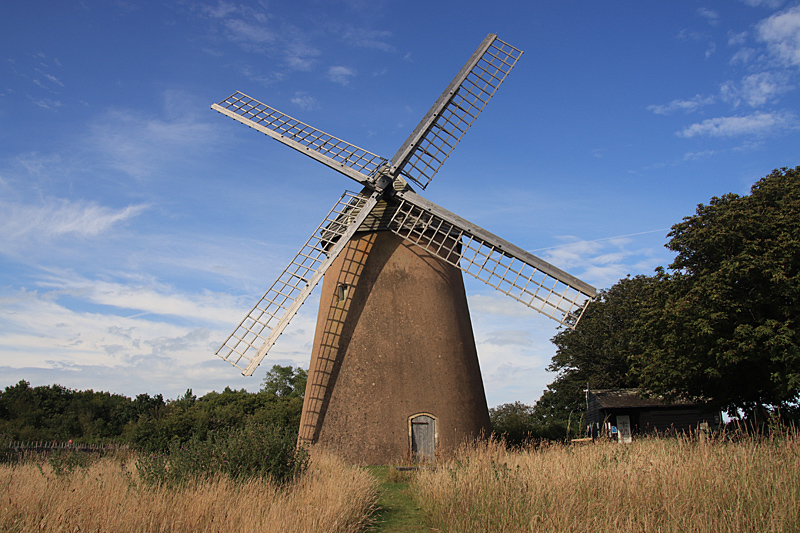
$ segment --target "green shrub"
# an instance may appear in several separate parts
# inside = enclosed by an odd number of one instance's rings
[[[173,442],[164,453],[153,453],[139,457],[136,464],[140,479],[146,484],[179,487],[188,483],[221,475],[225,475],[237,482],[256,477],[267,477],[277,484],[285,484],[306,469],[308,464],[308,454],[304,449],[296,447],[296,434],[290,429],[275,425],[265,425],[249,421],[242,427],[222,432],[209,432],[204,440],[196,436],[186,443]]]
[[[54,475],[58,478],[62,478],[70,475],[78,468],[85,471],[92,464],[96,461],[97,457],[96,455],[76,450],[54,450],[46,455],[46,461],[49,465]]]

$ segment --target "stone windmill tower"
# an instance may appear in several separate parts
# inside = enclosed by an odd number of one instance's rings
[[[312,127],[238,92],[211,108],[297,150],[360,183],[360,193],[345,192],[293,260],[216,353],[251,376],[314,287],[324,278],[300,429],[300,443],[314,443],[331,449],[354,464],[387,464],[405,459],[430,460],[489,430],[489,417],[461,272],[472,275],[517,300],[567,326],[574,327],[596,292],[591,286],[415,193],[410,183],[424,190],[520,57],[523,52],[489,34],[390,161]]]

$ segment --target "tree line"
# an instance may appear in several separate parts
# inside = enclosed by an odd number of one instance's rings
[[[172,445],[207,438],[215,433],[226,433],[249,424],[287,428],[296,434],[299,428],[306,374],[304,369],[276,365],[266,374],[260,392],[253,393],[226,388],[221,392],[210,392],[198,398],[190,389],[181,397],[174,400],[165,400],[162,395],[139,394],[135,398],[104,392],[71,390],[58,384],[32,387],[24,380],[0,391],[0,445],[12,441],[51,441],[99,444],[120,443],[148,451],[165,450]]]
[[[677,255],[668,268],[658,267],[652,276],[626,277],[598,294],[575,329],[562,329],[552,340],[557,349],[548,368],[557,375],[534,406],[507,404],[491,410],[496,430],[513,440],[525,435],[539,436],[560,431],[563,439],[568,424],[586,410],[585,389],[638,388],[645,395],[694,401],[726,412],[730,416],[763,421],[767,416],[798,419],[800,395],[800,167],[776,170],[754,184],[749,195],[725,194],[697,207],[695,214],[672,226],[666,247]]]

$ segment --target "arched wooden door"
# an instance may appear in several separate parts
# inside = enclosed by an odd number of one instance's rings
[[[436,420],[433,416],[426,414],[419,414],[410,417],[410,437],[411,451],[412,458],[416,460],[431,461],[435,461],[436,433]]]

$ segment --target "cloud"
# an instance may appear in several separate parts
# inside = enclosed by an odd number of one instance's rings
[[[135,317],[128,317],[105,313],[74,310],[59,304],[54,294],[27,291],[23,289],[10,294],[0,295],[0,345],[4,354],[4,361],[12,367],[24,360],[8,361],[8,353],[25,353],[24,364],[34,366],[52,366],[55,361],[64,360],[76,364],[132,364],[139,358],[157,354],[158,342],[186,337],[192,331],[198,329]],[[194,336],[195,344],[202,344],[204,352],[209,349],[208,331],[201,336]],[[171,356],[180,359],[192,358],[191,353],[176,350]]]
[[[754,7],[760,7],[762,6],[767,8],[776,9],[783,4],[783,0],[742,0],[742,2],[749,6]]]
[[[225,18],[237,11],[237,6],[232,3],[221,1],[219,1],[216,6],[211,6],[207,5],[201,6],[201,11],[211,17],[216,19],[221,18]]]
[[[287,46],[284,52],[285,59],[290,68],[301,71],[306,71],[310,70],[314,63],[316,58],[321,54],[320,50],[301,41],[295,41]]]
[[[85,304],[100,305],[120,309],[127,313],[134,312],[136,316],[151,315],[172,316],[191,321],[221,325],[230,323],[233,317],[243,314],[244,307],[241,302],[227,294],[205,291],[195,294],[187,294],[179,292],[168,285],[151,280],[146,280],[130,277],[121,281],[101,279],[91,279],[63,272],[51,270],[49,274],[41,276],[37,282],[38,287],[52,291],[59,296],[68,295],[81,301]]]
[[[742,64],[747,64],[751,62],[756,56],[758,52],[754,49],[750,48],[740,48],[731,58],[729,62],[731,65]]]
[[[739,33],[729,33],[728,44],[729,46],[742,45],[746,42],[746,39],[748,35],[748,31],[744,31]]]
[[[538,313],[532,309],[499,292],[491,291],[493,292],[471,295],[469,299],[469,304],[472,311],[476,313],[485,314],[502,317],[532,317],[537,315]]]
[[[693,98],[689,100],[674,100],[666,105],[651,105],[646,108],[656,114],[664,115],[668,115],[678,111],[689,113],[696,111],[699,108],[714,103],[714,97],[704,97],[698,94]]]
[[[529,345],[531,343],[532,337],[529,331],[521,330],[497,330],[489,332],[489,333],[484,342],[490,344],[498,346],[506,346],[510,345],[525,346]]]
[[[318,101],[313,97],[309,95],[302,92],[296,92],[294,97],[291,100],[292,103],[296,105],[302,109],[307,111],[317,109],[320,107]]]
[[[349,84],[350,78],[356,75],[356,71],[348,67],[340,66],[331,66],[328,70],[328,78],[332,81],[341,85],[345,85]]]
[[[703,159],[709,157],[715,156],[718,152],[714,150],[704,150],[706,151],[692,152],[688,152],[685,154],[683,159],[686,161]]]
[[[256,44],[271,43],[276,40],[276,34],[263,26],[254,24],[238,19],[227,19],[224,23],[228,35],[231,40],[243,43],[251,43]]]
[[[114,209],[84,200],[73,202],[62,199],[47,199],[42,204],[36,205],[15,204],[0,200],[0,242],[6,252],[15,248],[24,241],[48,242],[60,237],[73,236],[80,238],[94,237],[109,230],[114,226],[135,217],[147,208],[145,204],[133,205],[120,209]]]
[[[800,66],[800,4],[770,17],[757,25],[757,38],[766,43],[771,53],[781,61],[788,65],[795,66]]]
[[[200,119],[194,114],[181,114],[179,110],[173,120],[156,119],[127,109],[109,110],[90,125],[90,133],[85,140],[84,151],[98,154],[98,160],[111,167],[132,177],[145,178],[164,171],[171,163],[177,164],[188,157],[191,153],[201,150],[216,138],[216,131],[207,119]],[[199,105],[192,109],[201,109]]]
[[[48,98],[41,98],[39,99],[29,96],[29,99],[36,105],[42,108],[54,110],[60,108],[63,104],[58,100],[52,100]]]
[[[745,76],[739,84],[730,81],[723,84],[720,90],[722,99],[736,107],[743,103],[753,107],[761,107],[780,96],[794,89],[785,73],[779,72],[767,71]]]
[[[385,30],[358,30],[350,28],[344,33],[344,39],[352,45],[359,47],[378,50],[386,52],[395,52],[396,48],[384,41],[392,36],[392,32]]]
[[[130,383],[146,384],[152,391],[174,397],[191,387],[197,391],[219,390],[228,385],[259,387],[256,379],[244,380],[236,369],[212,355],[245,312],[232,297],[217,293],[182,294],[167,286],[156,284],[121,283],[51,274],[49,289],[30,291],[23,289],[0,292],[0,345],[3,385],[38,376],[42,384],[55,383],[96,389],[99,383],[106,390],[137,394],[143,390],[132,390]],[[269,354],[270,361],[307,366],[315,318],[299,312],[289,328]],[[179,313],[183,320],[170,320],[166,313]],[[144,312],[130,315],[131,308]]]
[[[569,236],[561,237],[568,242],[561,245],[533,252],[552,264],[556,265],[598,288],[610,286],[628,274],[652,271],[659,265],[669,261],[668,254],[663,250],[664,238],[668,229],[659,229],[592,240],[579,240]]]
[[[706,19],[710,25],[718,25],[720,16],[717,12],[703,7],[697,8],[697,14],[701,17]]]
[[[796,121],[794,115],[785,112],[767,113],[758,113],[745,116],[720,117],[705,120],[687,127],[676,134],[681,137],[688,138],[697,136],[730,137],[748,135],[762,136],[779,131],[794,128]]]
[[[164,322],[89,311],[76,311],[59,304],[51,295],[21,290],[10,294],[0,294],[0,349],[3,354],[3,374],[5,384],[38,375],[42,383],[56,383],[137,394],[145,391],[131,389],[130,382],[153,388],[153,392],[175,394],[190,387],[205,388],[199,379],[212,380],[211,368],[204,372],[202,367],[212,360],[221,332],[207,328],[175,325]],[[219,363],[215,369],[220,377],[224,376],[225,366]]]
[[[293,70],[306,71],[311,69],[315,60],[322,52],[307,42],[307,33],[288,23],[264,9],[241,4],[218,2],[216,6],[203,6],[198,12],[218,28],[214,35],[221,34],[228,40],[248,52],[283,58],[284,64]],[[268,82],[282,75],[278,73],[267,76],[257,75],[260,82]]]
[[[785,75],[779,73],[765,72],[746,76],[742,82],[742,95],[745,100],[750,106],[755,107],[762,106],[775,97],[793,89]]]
[[[243,76],[249,80],[260,84],[264,86],[268,86],[285,78],[285,74],[278,72],[273,72],[269,74],[264,74],[254,71],[252,67],[248,65],[238,65],[238,70]]]
[[[37,72],[43,76],[52,83],[58,85],[62,87],[64,87],[64,83],[62,82],[56,77],[55,76],[42,71],[41,69],[35,69],[36,73]],[[35,83],[39,80],[34,80]]]

